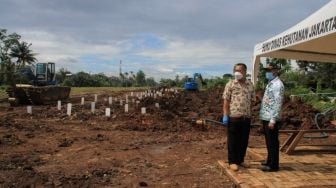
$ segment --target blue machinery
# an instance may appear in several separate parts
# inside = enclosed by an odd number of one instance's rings
[[[189,78],[185,81],[184,85],[184,89],[186,90],[195,91],[199,89],[198,87],[197,78],[200,79],[202,85],[205,85],[205,82],[204,82],[201,74],[199,73],[194,73],[193,78]]]

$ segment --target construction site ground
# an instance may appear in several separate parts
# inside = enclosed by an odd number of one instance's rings
[[[136,98],[137,93],[124,92],[104,93],[99,94],[95,112],[91,113],[91,103],[94,99],[92,94],[73,96],[67,101],[63,101],[61,110],[56,109],[56,104],[40,106],[32,106],[32,114],[27,114],[27,106],[11,107],[3,104],[0,108],[0,187],[229,187],[233,185],[248,186],[276,186],[281,185],[272,182],[293,182],[292,186],[301,186],[303,181],[313,186],[318,181],[330,186],[336,185],[335,180],[335,152],[306,151],[302,152],[298,151],[293,155],[281,154],[281,171],[274,173],[264,173],[259,170],[259,163],[265,155],[264,138],[260,131],[259,124],[255,118],[250,135],[249,150],[246,160],[252,162],[252,169],[242,169],[237,173],[226,172],[226,168],[219,165],[218,161],[225,163],[227,158],[226,143],[226,127],[213,123],[202,125],[195,124],[193,120],[201,118],[219,120],[222,115],[222,100],[221,96],[223,88],[197,92],[173,91],[162,92],[163,96],[149,94],[143,95],[141,99]],[[331,134],[327,139],[303,139],[301,144],[318,145],[331,145],[336,143],[336,138]],[[125,96],[128,95],[129,112],[124,113]],[[66,103],[72,102],[71,116],[67,115]],[[111,117],[105,116],[105,111],[107,107],[111,108]],[[108,96],[113,96],[113,105],[108,104]],[[146,107],[146,114],[141,114],[141,107]],[[81,96],[85,96],[85,104],[81,105]],[[281,135],[280,140],[286,140],[286,135]],[[120,106],[120,99],[124,101]],[[136,100],[141,101],[137,105]],[[159,103],[159,109],[155,104]],[[294,124],[287,127],[295,127]]]

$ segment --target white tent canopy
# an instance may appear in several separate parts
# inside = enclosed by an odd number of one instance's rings
[[[329,62],[336,63],[336,0],[332,0],[320,9],[299,23],[285,31],[263,42],[256,44],[254,50],[253,65],[252,80],[254,84],[257,80],[260,60],[261,57],[280,58],[298,60],[302,60],[320,62]]]

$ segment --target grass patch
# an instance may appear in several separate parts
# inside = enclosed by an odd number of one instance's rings
[[[336,103],[333,103],[329,101],[320,101],[322,100],[318,101],[314,100],[312,101],[308,101],[307,103],[312,105],[313,107],[321,112],[322,112],[327,109],[332,107],[335,108],[336,108]]]
[[[89,94],[97,94],[113,92],[119,92],[132,91],[148,89],[147,87],[126,87],[128,88],[122,87],[72,87],[71,90],[70,96],[76,95]]]
[[[6,90],[6,86],[0,86],[0,99],[4,99],[8,97],[5,91]]]

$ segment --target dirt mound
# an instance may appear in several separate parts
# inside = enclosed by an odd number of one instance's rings
[[[316,126],[314,122],[314,117],[318,112],[317,110],[313,108],[314,107],[310,105],[302,102],[303,101],[297,100],[292,100],[287,96],[286,95],[283,102],[282,113],[281,129],[288,129],[292,130],[301,129],[316,129]],[[259,93],[259,97],[257,97],[257,101],[254,104],[252,109],[253,117],[252,124],[254,124],[258,126],[261,126],[261,122],[258,118],[261,104],[262,94]]]
[[[71,116],[67,116],[66,103],[62,101],[62,107],[59,111],[55,105],[33,106],[33,114],[27,114],[26,106],[10,108],[6,111],[1,111],[0,126],[0,155],[0,187],[130,187],[148,186],[153,187],[227,187],[231,184],[227,177],[221,175],[214,162],[226,157],[226,127],[217,124],[197,125],[193,123],[193,119],[205,118],[219,121],[222,116],[222,110],[223,102],[222,97],[223,87],[210,90],[197,92],[177,91],[168,89],[137,93],[132,96],[127,93],[108,93],[100,94],[95,105],[95,111],[91,113],[91,103],[94,99],[93,95],[85,95],[85,104],[81,106],[81,95],[71,99],[67,102],[72,102]],[[292,102],[287,99],[284,105],[284,122],[293,129],[299,128],[315,111],[310,107],[298,101]],[[254,127],[258,126],[258,116],[260,105],[260,100],[254,104],[253,110],[254,116],[253,123]],[[250,143],[258,146],[264,144],[263,138],[254,137],[256,129],[252,129]],[[125,113],[126,94],[129,98],[129,111]],[[105,108],[111,108],[111,117],[105,116]],[[107,98],[112,95],[113,103],[109,104]],[[146,114],[141,113],[141,107],[146,107]]]
[[[129,105],[129,112],[125,113],[124,107],[125,103],[125,94],[118,96],[113,96],[113,100],[112,104],[107,103],[109,95],[105,94],[99,95],[100,100],[95,105],[95,110],[93,114],[91,111],[91,101],[87,101],[84,105],[80,105],[80,96],[69,100],[74,102],[70,118],[66,113],[66,104],[62,103],[62,110],[57,110],[55,105],[33,107],[33,115],[25,113],[17,114],[12,115],[20,118],[43,119],[48,119],[52,118],[56,121],[60,121],[79,120],[86,124],[90,122],[107,123],[114,122],[119,124],[114,127],[121,130],[156,131],[167,131],[171,132],[196,130],[201,131],[207,130],[207,126],[198,126],[192,123],[194,119],[205,118],[211,119],[219,121],[222,116],[222,93],[223,87],[206,91],[183,91],[175,92],[169,91],[163,92],[162,97],[144,96],[139,99],[134,96],[129,98],[128,107]],[[111,108],[111,116],[106,118],[105,114],[105,108]],[[141,114],[141,107],[146,107],[146,114]],[[4,124],[10,124],[10,121],[5,121]],[[93,100],[93,97],[90,96],[89,100]],[[138,99],[139,103],[135,103]],[[122,100],[122,106],[120,100]]]
[[[220,121],[222,116],[222,108],[223,104],[222,93],[224,88],[215,88],[205,91],[191,91],[161,90],[145,91],[141,97],[131,96],[124,93],[113,94],[113,101],[110,105],[107,98],[112,95],[105,93],[98,96],[98,101],[95,105],[95,110],[93,114],[91,111],[91,103],[94,99],[93,95],[86,95],[86,101],[84,105],[80,105],[81,97],[76,97],[68,100],[73,102],[72,114],[69,118],[66,113],[66,105],[64,102],[61,110],[57,110],[54,105],[35,107],[33,115],[25,113],[12,114],[12,116],[24,118],[39,119],[46,119],[51,118],[57,121],[80,120],[85,124],[91,121],[102,122],[118,122],[117,128],[121,130],[123,129],[143,131],[167,131],[174,132],[178,131],[203,130],[207,130],[206,126],[201,127],[193,124],[193,120],[203,118]],[[285,97],[282,114],[282,129],[315,128],[313,117],[317,112],[313,107],[298,100],[292,101],[287,97]],[[262,92],[257,92],[257,101],[253,104],[252,113],[252,125],[259,128],[261,125],[259,118],[260,105],[262,96]],[[106,118],[105,114],[106,107],[111,109],[111,116]],[[3,127],[14,123],[5,119],[2,123]],[[129,112],[125,113],[125,103],[128,99]],[[141,107],[146,107],[146,114],[141,114]]]

